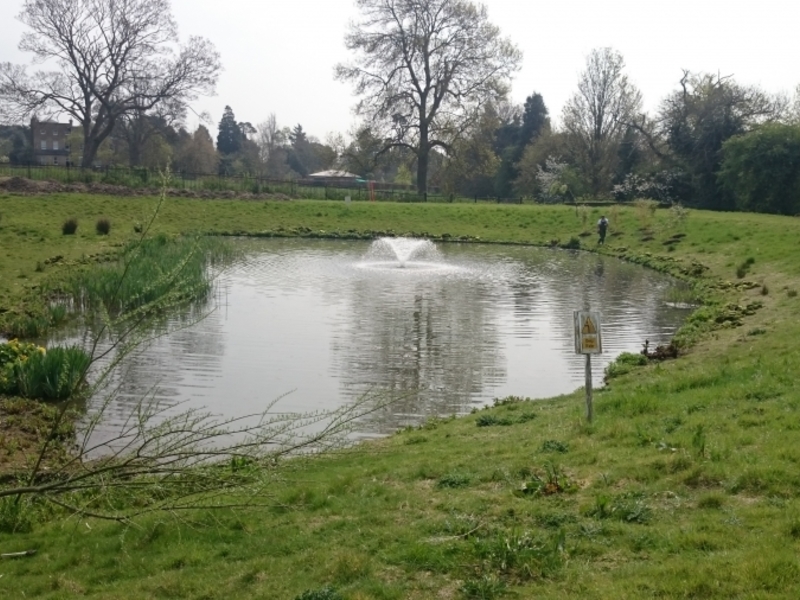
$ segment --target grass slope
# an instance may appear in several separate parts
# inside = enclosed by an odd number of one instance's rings
[[[539,402],[506,402],[461,419],[442,419],[333,456],[295,462],[261,474],[273,481],[272,509],[163,515],[128,526],[34,514],[41,520],[30,533],[0,534],[0,553],[38,548],[36,556],[0,562],[0,595],[5,598],[298,598],[334,598],[327,585],[347,599],[464,598],[795,598],[800,596],[800,394],[796,390],[800,303],[799,220],[764,215],[693,212],[683,221],[670,212],[618,207],[611,214],[611,235],[600,252],[622,256],[671,272],[701,274],[698,292],[714,305],[699,310],[690,327],[699,341],[678,360],[644,366],[614,379],[595,396],[595,423],[584,423],[582,392]],[[348,235],[387,231],[547,245],[591,231],[599,212],[565,207],[372,204],[168,200],[157,223],[160,231]],[[152,201],[122,197],[0,197],[0,296],[9,307],[25,302],[39,282],[85,256],[109,250],[132,234],[133,222],[144,219]],[[60,223],[73,216],[81,222],[76,236],[61,236]],[[101,215],[113,223],[109,237],[96,236],[93,224]],[[595,250],[594,235],[580,238],[583,245]],[[65,259],[45,265],[43,261],[58,254]],[[736,309],[759,302],[759,310]]]

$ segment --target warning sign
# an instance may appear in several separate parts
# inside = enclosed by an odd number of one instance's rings
[[[598,354],[602,352],[602,343],[600,315],[598,313],[589,311],[576,311],[574,314],[575,326],[575,351],[579,354]]]

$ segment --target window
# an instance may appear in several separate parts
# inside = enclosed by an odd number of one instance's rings
[[[55,129],[53,131],[53,136],[56,137],[58,136],[58,131],[59,130]]]
[[[41,140],[41,150],[46,150],[47,148],[47,142],[43,140],[42,142]]]
[[[54,165],[58,165],[59,164],[58,160],[58,156],[54,156],[53,159],[53,163]]]
[[[59,142],[56,140],[54,140],[53,143],[53,150],[58,150],[59,148]]]

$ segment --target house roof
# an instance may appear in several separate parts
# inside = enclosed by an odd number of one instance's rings
[[[315,178],[337,178],[356,179],[360,176],[349,172],[337,170],[327,170],[314,173],[308,175],[308,177]]]

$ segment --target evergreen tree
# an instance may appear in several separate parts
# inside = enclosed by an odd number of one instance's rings
[[[221,120],[218,125],[217,148],[220,153],[224,155],[236,154],[241,149],[244,136],[241,127],[237,122],[230,106],[225,106],[224,112]]]
[[[548,111],[544,102],[541,94],[535,92],[532,95],[527,97],[524,106],[519,143],[519,154],[518,159],[522,155],[525,146],[529,144],[539,136],[548,122]]]

